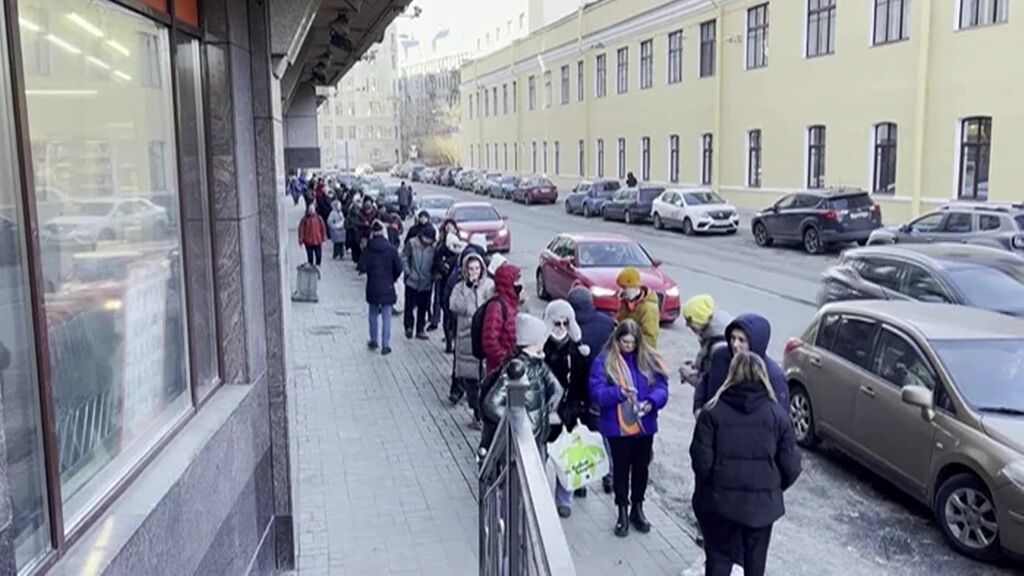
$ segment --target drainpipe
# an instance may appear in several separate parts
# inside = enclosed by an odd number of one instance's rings
[[[715,78],[715,94],[713,115],[714,125],[712,140],[712,174],[711,185],[713,190],[720,191],[721,179],[721,164],[720,159],[724,141],[722,134],[722,122],[723,92],[722,87],[725,71],[723,67],[723,56],[725,40],[724,29],[724,18],[725,12],[722,3],[718,2],[716,6],[717,10],[716,23]]]
[[[913,168],[913,180],[911,208],[912,217],[921,213],[922,196],[923,192],[924,154],[929,93],[931,28],[932,8],[931,2],[923,2],[918,4],[922,9],[921,18],[922,25],[919,44],[918,59],[919,60],[915,102],[915,113]]]
[[[582,174],[577,175],[580,179],[586,177],[587,172],[586,168],[589,164],[589,159],[593,156],[596,160],[595,151],[588,155],[587,151],[593,149],[593,141],[591,135],[591,125],[590,110],[593,93],[588,94],[588,84],[586,80],[586,69],[591,51],[588,47],[583,45],[585,33],[585,20],[584,15],[585,3],[581,0],[578,13],[578,51],[584,65],[584,86],[578,88],[583,94],[583,130],[584,152]],[[578,141],[575,153],[578,159]]]

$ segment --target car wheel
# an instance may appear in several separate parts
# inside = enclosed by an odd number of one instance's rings
[[[811,448],[818,445],[820,441],[816,433],[813,407],[808,393],[802,385],[794,383],[790,388],[790,416],[798,445],[805,448]]]
[[[536,291],[538,298],[545,301],[550,299],[550,295],[547,290],[543,280],[543,276],[542,271],[538,269],[536,276]]]
[[[659,214],[655,213],[653,217],[653,225],[655,229],[660,230],[664,229],[663,223]]]
[[[823,251],[823,247],[818,230],[812,226],[810,226],[803,232],[803,244],[805,251],[809,254],[815,255],[819,254]]]
[[[564,203],[565,212],[571,215],[572,213],[572,211],[569,203],[568,200]]]
[[[600,212],[601,217],[606,220],[609,218],[608,215],[607,209],[603,208],[602,208]]]
[[[1000,548],[997,512],[993,498],[984,483],[975,474],[966,473],[953,476],[946,480],[937,491],[934,505],[936,517],[942,531],[954,549],[967,556],[982,560],[996,560],[1000,555]]]
[[[626,210],[624,214],[624,222],[630,226],[633,222],[630,210]]]
[[[527,195],[524,198],[524,204],[527,205],[531,205],[532,203],[532,201],[531,196]]]
[[[693,236],[695,232],[693,226],[692,222],[688,217],[683,220],[683,231],[685,235],[689,236]]]
[[[761,247],[769,247],[773,244],[773,240],[769,237],[765,224],[758,222],[754,224],[752,231],[756,244]]]
[[[582,212],[584,217],[585,218],[589,218],[592,216],[591,211],[589,207],[589,205],[585,204],[584,203]]]

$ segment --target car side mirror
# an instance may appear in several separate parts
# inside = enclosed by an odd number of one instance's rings
[[[507,217],[509,216],[504,214],[500,216],[503,221],[507,221],[509,217]]]
[[[921,409],[921,418],[926,421],[930,422],[934,419],[935,415],[933,407],[933,393],[924,386],[905,386],[901,392],[901,398],[904,403]]]
[[[652,263],[654,267],[658,268],[662,266],[664,262],[660,259],[652,259]]]
[[[909,233],[913,230],[910,224],[904,223],[899,227],[899,231],[903,233]]]

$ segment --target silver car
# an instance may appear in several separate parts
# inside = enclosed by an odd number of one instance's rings
[[[1014,252],[1024,255],[1024,204],[991,204],[953,203],[898,227],[885,228],[874,231],[868,241],[868,245],[950,242],[984,245]]]

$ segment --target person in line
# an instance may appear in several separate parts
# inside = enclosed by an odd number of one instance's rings
[[[425,330],[431,299],[432,278],[431,273],[435,249],[436,233],[433,227],[422,228],[418,236],[408,241],[403,248],[403,257],[405,281],[405,309],[404,324],[406,338],[412,338],[415,326],[415,338],[424,340],[428,338]]]
[[[328,230],[333,247],[332,259],[336,260],[340,260],[344,259],[345,249],[346,234],[345,227],[345,221],[341,200],[335,199],[332,203],[332,210],[327,221]]]
[[[327,240],[327,233],[326,226],[320,216],[316,213],[315,206],[311,204],[307,207],[305,216],[301,220],[298,229],[298,235],[299,243],[305,248],[307,255],[307,263],[319,269],[322,259],[322,244]]]
[[[485,357],[485,375],[493,373],[510,357],[515,354],[517,338],[516,331],[517,324],[515,320],[518,313],[522,296],[522,285],[520,269],[513,264],[505,263],[494,272],[495,298],[487,306],[484,312],[482,331],[482,347]]]
[[[436,330],[443,322],[446,353],[452,353],[451,331],[449,325],[451,320],[447,302],[444,298],[445,293],[444,289],[452,269],[456,267],[460,255],[467,245],[460,239],[458,228],[454,221],[446,221],[441,230],[433,266],[434,295],[427,332]]]
[[[367,345],[371,351],[377,350],[379,343],[381,355],[389,355],[392,350],[390,346],[392,308],[397,302],[395,283],[400,277],[403,271],[402,260],[396,248],[388,241],[386,227],[382,222],[375,222],[370,239],[358,265],[359,273],[367,276],[365,297],[368,305],[369,329],[370,336]]]
[[[404,220],[404,219],[408,218],[412,208],[413,194],[412,187],[411,189],[403,179],[397,191],[397,197],[400,217]]]
[[[745,351],[733,355],[725,384],[717,390],[700,413],[690,448],[692,467],[701,492],[694,495],[694,507],[702,509],[706,559],[705,574],[709,576],[726,576],[731,573],[737,549],[742,551],[743,572],[748,576],[764,576],[773,524],[785,514],[784,493],[795,483],[801,472],[801,460],[787,408],[778,402],[763,360],[757,354]]]
[[[712,296],[704,294],[692,297],[684,303],[682,311],[687,327],[698,337],[700,348],[694,360],[685,362],[679,371],[682,381],[695,387],[693,411],[695,415],[708,399],[703,395],[704,389],[700,385],[704,374],[708,371],[713,353],[717,350],[727,348],[726,327],[734,320],[729,314],[716,308],[715,302]]]
[[[453,385],[449,395],[449,400],[454,407],[465,393],[472,415],[471,428],[481,430],[479,389],[482,373],[481,361],[473,355],[472,344],[472,318],[477,309],[491,298],[495,289],[493,280],[486,275],[484,258],[475,252],[466,252],[461,267],[461,280],[452,288],[449,305],[455,324]]]
[[[349,200],[348,209],[345,213],[345,221],[346,244],[348,249],[352,255],[352,259],[357,265],[360,260],[361,252],[359,233],[358,227],[359,215],[362,205],[362,198],[352,193]]]
[[[627,175],[626,184],[627,188],[634,188],[638,185],[638,181],[634,173],[630,171]]]
[[[743,352],[752,352],[761,358],[765,365],[769,380],[779,404],[788,408],[789,404],[789,390],[783,370],[774,360],[766,355],[771,335],[771,325],[765,317],[755,314],[742,314],[728,324],[725,331],[729,345],[714,350],[707,370],[695,391],[695,397],[710,398],[724,385],[733,357]]]
[[[591,369],[589,385],[591,399],[600,409],[599,427],[601,434],[607,438],[610,445],[615,498],[618,514],[614,532],[619,537],[627,537],[631,523],[640,533],[648,533],[652,527],[642,511],[647,487],[654,437],[658,430],[658,413],[668,402],[667,370],[661,357],[645,340],[644,334],[636,322],[628,319],[618,325],[601,354],[596,358]]]
[[[544,321],[547,326],[549,335],[543,349],[545,362],[565,392],[557,411],[559,423],[553,423],[548,442],[554,442],[563,431],[571,432],[589,410],[588,400],[589,396],[588,383],[583,381],[582,390],[574,388],[570,376],[574,364],[590,354],[590,350],[582,341],[581,329],[577,323],[574,309],[566,300],[553,300],[547,306],[544,313]],[[556,505],[559,516],[567,519],[572,513],[573,492],[565,488],[556,479]],[[581,496],[586,496],[585,487],[581,492]]]
[[[361,209],[360,209],[357,221],[357,227],[360,243],[360,249],[364,248],[368,242],[372,226],[380,218],[380,214],[376,207],[372,198],[364,195]]]
[[[570,384],[570,391],[586,391],[586,405],[588,409],[586,416],[581,416],[585,424],[593,431],[599,431],[597,421],[599,413],[591,401],[589,394],[589,377],[595,355],[606,346],[615,328],[614,319],[596,309],[591,291],[578,285],[570,291],[566,298],[575,311],[576,319],[581,331],[581,341],[588,349],[590,354],[576,358],[571,367]],[[602,486],[605,493],[611,494],[613,490],[613,477],[610,471],[602,480]],[[610,459],[611,451],[605,438],[607,452]]]
[[[404,227],[402,221],[402,220],[398,214],[387,211],[385,215],[387,223],[387,235],[390,242],[396,249],[400,249],[401,245],[401,239]]]
[[[546,446],[550,431],[550,418],[555,413],[563,394],[561,386],[544,361],[544,346],[548,336],[547,326],[542,320],[527,314],[516,314],[514,321],[516,338],[514,354],[482,401],[483,417],[495,427],[505,415],[508,390],[508,383],[517,380],[527,383],[530,388],[526,391],[525,406],[543,462],[546,458]],[[517,366],[524,368],[524,375],[518,376]]]
[[[332,198],[327,194],[325,186],[322,179],[320,179],[316,194],[316,211],[325,222],[328,220],[333,209]]]
[[[638,269],[634,267],[625,267],[617,277],[620,304],[616,318],[619,323],[631,319],[638,323],[644,335],[644,342],[652,348],[657,349],[660,326],[660,310],[657,295],[647,287],[643,285],[642,278]]]
[[[286,194],[293,199],[293,203],[296,207],[302,197],[305,184],[298,173],[293,170],[288,181]]]
[[[425,210],[420,210],[416,216],[416,220],[412,226],[409,229],[404,242],[407,243],[412,239],[418,237],[422,230],[427,227],[434,228],[433,224],[430,221],[430,214]]]

